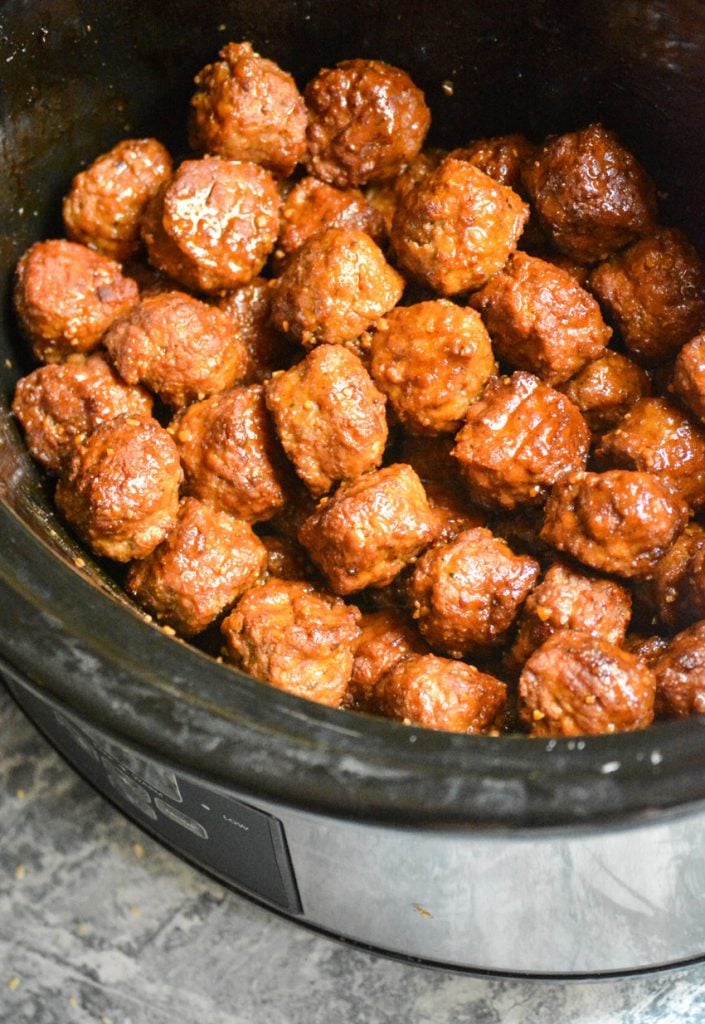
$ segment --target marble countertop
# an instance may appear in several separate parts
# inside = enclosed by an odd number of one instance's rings
[[[705,964],[622,980],[565,983],[478,978],[401,963],[341,944],[273,914],[224,888],[161,847],[121,814],[72,771],[36,731],[0,686],[0,1021],[4,1024],[301,1024],[399,1024],[564,1024],[700,1024],[705,1018]]]

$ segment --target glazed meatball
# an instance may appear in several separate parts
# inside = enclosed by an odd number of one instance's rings
[[[648,473],[625,470],[614,470],[602,473],[576,473],[556,485],[547,501],[541,539],[595,569],[627,578],[648,575],[688,521],[688,506],[655,477]]]
[[[539,571],[538,563],[532,558],[514,554],[505,542],[485,528],[477,528],[459,533],[450,543],[434,545],[419,558],[409,584],[413,616],[421,633],[433,648],[451,656],[460,658],[470,654],[481,654],[503,642],[517,615],[522,604],[535,584]]]
[[[656,215],[656,192],[653,184],[632,154],[626,150],[615,135],[598,123],[584,129],[549,138],[524,168],[523,180],[541,224],[558,250],[580,263],[593,263],[607,258],[623,247],[653,229]]]
[[[503,725],[506,700],[506,687],[504,683],[470,665],[430,654],[404,658],[380,679],[375,688],[375,702],[385,716],[425,728],[470,734],[487,733],[497,735]]]
[[[152,417],[123,414],[99,426],[78,444],[62,472],[56,489],[55,500],[60,513],[95,553],[122,562],[145,557],[164,540],[176,523],[179,487],[183,476],[176,447],[168,433]]]
[[[76,242],[64,240],[49,240],[35,243],[21,258],[17,267],[14,294],[15,309],[22,329],[30,341],[36,358],[46,362],[60,362],[73,353],[86,353],[96,348],[109,325],[138,301],[139,295],[137,284],[130,278],[123,276],[119,264],[108,257]]]
[[[447,300],[435,300],[396,308],[377,322],[370,344],[371,374],[378,386],[387,396],[402,426],[415,433],[455,433],[463,422],[471,403],[480,393],[496,368],[491,342],[478,314],[468,308],[462,308]]]
[[[705,504],[705,429],[666,399],[655,397],[646,397],[635,403],[612,431],[604,435],[595,454],[604,465],[647,472],[652,474],[695,509]]]
[[[346,700],[347,705],[354,709],[374,712],[376,708],[374,688],[381,678],[402,659],[409,656],[428,653],[428,647],[406,616],[396,609],[390,608],[362,615],[360,624],[361,633],[355,647],[353,667]]]
[[[247,284],[228,292],[218,300],[218,306],[229,319],[233,334],[244,347],[246,358],[244,373],[244,383],[263,383],[277,370],[288,364],[292,357],[293,347],[290,341],[271,324],[271,282],[261,277],[257,277]]]
[[[133,562],[127,575],[126,588],[140,606],[182,636],[188,638],[198,635],[223,612],[230,608],[245,591],[258,582],[264,571],[267,558],[265,548],[247,523],[224,512],[214,509],[188,496],[180,501],[176,525],[162,543],[145,558]]]
[[[135,258],[141,247],[141,221],[149,201],[172,174],[171,157],[163,145],[154,138],[124,139],[106,153],[100,156],[85,170],[75,176],[63,204],[63,220],[69,238],[95,249],[120,262]]]
[[[430,507],[421,481],[409,465],[395,464],[364,475],[356,481],[344,484],[330,497],[323,499],[301,528],[299,538],[313,560],[323,572],[334,592],[344,595],[369,587],[384,587],[434,539],[439,527]]]
[[[326,182],[343,188],[395,177],[420,151],[430,124],[430,113],[422,93],[403,70],[377,60],[354,59],[341,62],[333,69],[322,69],[305,89],[308,117],[306,166],[310,174]]]
[[[387,424],[385,414],[385,396],[378,390],[358,357],[340,345],[322,345],[313,349],[304,359],[289,370],[275,374],[265,387],[266,401],[283,448],[299,476],[314,494],[320,496],[328,492],[337,481],[352,480],[381,464],[387,440]]]
[[[450,296],[480,287],[501,268],[515,248],[528,217],[528,207],[513,190],[497,182],[466,161],[446,157],[436,169],[431,171],[400,197],[392,222],[391,241],[400,264],[411,276],[444,296]]]
[[[58,473],[74,446],[96,427],[124,413],[133,413],[139,416],[150,416],[152,409],[152,396],[142,388],[130,386],[121,379],[103,357],[96,353],[87,358],[75,357],[69,363],[41,366],[18,382],[11,410],[23,428],[28,447],[33,457],[49,472]]]
[[[566,563],[556,562],[547,571],[541,582],[529,595],[519,616],[517,636],[509,654],[508,662],[510,669],[520,669],[534,651],[556,632],[563,629],[577,630],[602,638],[619,647],[624,640],[631,615],[631,595],[627,589],[614,581],[597,577],[575,569]]]
[[[518,371],[510,377],[495,378],[487,387],[483,395],[470,407],[465,424],[458,434],[453,453],[472,500],[483,507],[512,509],[520,505],[541,503],[554,483],[575,470],[584,467],[590,440],[590,432],[578,409],[564,396],[524,371]]]
[[[515,191],[520,191],[522,187],[522,167],[535,156],[537,147],[520,132],[496,137],[478,139],[464,147],[452,150],[449,155],[455,158],[467,161],[496,181],[511,188]]]
[[[222,625],[229,658],[255,677],[275,687],[332,707],[339,707],[345,695],[352,670],[355,644],[359,635],[359,611],[335,597],[317,591],[309,584],[271,579],[244,595]]]
[[[381,213],[370,204],[358,189],[339,189],[312,177],[306,177],[296,184],[287,196],[280,213],[281,227],[274,256],[280,265],[310,237],[332,227],[361,230],[370,235],[377,244],[383,244],[386,234],[385,223]]]
[[[683,233],[675,229],[663,228],[637,242],[598,267],[591,274],[590,287],[604,307],[607,315],[619,330],[628,352],[643,365],[654,366],[673,358],[684,343],[705,326],[705,263]]]
[[[274,178],[265,168],[251,162],[237,162],[214,157],[205,157],[199,160],[185,160],[149,204],[141,227],[151,264],[187,288],[208,293],[219,293],[246,283],[259,274],[274,246],[278,232],[280,199]]]
[[[260,537],[262,543],[266,551],[266,569],[267,575],[278,579],[296,581],[312,580],[318,575],[303,548],[296,540],[282,535],[268,534]]]
[[[561,385],[559,389],[578,407],[593,433],[599,435],[613,428],[639,399],[650,394],[651,382],[647,372],[623,354],[607,349],[602,355],[582,368],[575,376]]]
[[[627,635],[621,645],[624,649],[635,655],[652,669],[658,659],[668,646],[667,638],[656,634],[648,636],[633,633]]]
[[[168,428],[177,445],[184,471],[186,493],[249,522],[266,521],[281,511],[286,503],[288,479],[283,454],[280,449],[267,411],[262,386],[254,385],[236,389],[193,404],[178,414]]]
[[[690,339],[680,350],[675,360],[672,383],[672,390],[699,420],[705,424],[705,331]]]
[[[195,150],[237,161],[249,161],[259,164],[284,177],[292,173],[298,162],[303,159],[306,149],[306,107],[292,76],[282,70],[276,63],[257,54],[249,42],[230,42],[220,50],[218,61],[205,66],[194,79],[197,89],[192,99],[189,127],[189,144]]]
[[[591,295],[577,284],[572,276],[560,268],[542,259],[519,252],[511,257],[504,268],[471,298],[472,306],[480,312],[491,337],[494,350],[500,362],[513,369],[528,370],[550,385],[556,385],[565,381],[588,363],[602,354],[613,332],[603,321],[598,303]]]
[[[354,341],[376,320],[395,306],[401,297],[404,286],[403,278],[387,263],[381,250],[365,232],[349,228],[331,228],[310,238],[291,256],[284,271],[274,284],[272,303],[272,320],[275,326],[308,347],[321,343],[337,344]]]
[[[436,541],[444,543],[453,539],[461,532],[486,524],[486,513],[470,504],[464,488],[452,478],[446,481],[432,480],[423,481],[429,505],[438,526]]]
[[[672,633],[683,629],[701,619],[705,619],[705,528],[697,523],[690,522],[653,568],[642,593],[654,615],[654,621],[659,622]]]
[[[657,682],[655,705],[656,716],[677,718],[705,712],[705,621],[698,621],[674,637],[652,666]]]
[[[574,630],[561,630],[552,636],[534,652],[525,665],[519,681],[520,716],[532,735],[540,737],[600,734],[642,729],[651,724],[654,715],[655,675],[648,666],[634,655],[600,637]]]
[[[104,336],[104,344],[123,379],[131,384],[142,383],[159,396],[165,404],[177,408],[226,390],[243,380],[246,371],[247,357],[243,344],[233,332],[229,320],[221,311],[182,292],[172,291],[145,298],[113,323]]]

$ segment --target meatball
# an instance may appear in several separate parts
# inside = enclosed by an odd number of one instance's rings
[[[433,648],[451,656],[460,658],[470,654],[481,654],[503,642],[521,607],[535,583],[539,572],[539,565],[533,558],[514,554],[505,542],[484,527],[463,531],[448,543],[435,545],[419,558],[409,584],[413,616],[421,633]]]
[[[522,167],[536,155],[537,147],[520,132],[506,135],[475,140],[466,146],[451,151],[449,155],[455,158],[467,161],[496,181],[511,188],[515,191],[520,191],[522,187]]]
[[[648,374],[639,366],[623,354],[607,349],[602,355],[582,368],[574,377],[558,387],[580,410],[593,433],[599,435],[613,428],[636,402],[650,393],[651,383]]]
[[[705,527],[697,523],[689,523],[684,530],[656,564],[647,580],[641,596],[645,597],[655,617],[654,621],[659,622],[671,632],[686,628],[698,620],[705,619]]]
[[[271,282],[258,276],[248,283],[228,292],[218,300],[218,306],[230,321],[232,333],[244,347],[246,359],[244,374],[245,383],[261,383],[268,379],[275,371],[288,363],[292,356],[293,346],[289,340],[270,323],[271,305]]]
[[[353,59],[341,62],[333,69],[322,69],[305,89],[308,117],[306,166],[309,174],[342,188],[393,178],[419,153],[430,125],[430,112],[422,94],[405,71],[378,60]]]
[[[436,169],[431,171],[400,197],[392,222],[391,241],[401,266],[413,277],[444,296],[450,296],[480,287],[501,268],[515,248],[528,217],[528,207],[513,190],[497,182],[466,161],[446,157]]]
[[[180,485],[183,477],[176,447],[168,433],[152,417],[123,414],[99,426],[77,445],[70,460],[65,464],[55,492],[55,499],[59,512],[96,554],[122,562],[145,557],[164,540],[176,523]]]
[[[133,387],[121,380],[106,360],[95,352],[87,358],[75,357],[68,363],[42,366],[18,382],[13,401],[12,411],[24,430],[26,441],[32,456],[48,471],[57,474],[77,443],[98,426],[126,412],[148,417],[152,410],[152,396],[141,387]]]
[[[104,337],[104,344],[123,379],[131,384],[142,383],[159,396],[165,404],[178,408],[230,388],[244,379],[247,361],[244,345],[233,332],[229,320],[221,311],[182,292],[172,291],[145,298],[112,324]]]
[[[60,362],[73,353],[86,353],[96,348],[109,325],[139,300],[138,285],[130,278],[123,276],[119,264],[108,257],[76,242],[64,240],[49,240],[35,243],[21,258],[17,267],[14,294],[15,309],[22,329],[30,341],[36,358],[46,362]]]
[[[229,659],[257,678],[275,687],[332,707],[339,707],[345,695],[352,670],[355,644],[359,635],[359,611],[333,596],[318,592],[309,584],[272,579],[251,590],[242,597],[234,610],[222,623]]]
[[[556,562],[547,571],[542,581],[530,594],[519,616],[517,634],[508,659],[509,668],[519,669],[536,649],[555,633],[564,629],[578,630],[602,638],[619,647],[624,640],[631,615],[631,595],[625,587],[614,581],[597,577],[575,569],[566,563]]]
[[[665,637],[658,635],[645,636],[637,633],[631,633],[626,636],[621,646],[626,650],[635,655],[652,669],[658,659],[668,646],[668,642]]]
[[[177,445],[185,475],[185,492],[249,522],[266,521],[281,511],[286,503],[288,480],[284,457],[277,442],[275,433],[265,405],[263,390],[260,385],[238,388],[193,404],[179,413],[168,428]]]
[[[331,228],[310,238],[290,257],[285,269],[273,286],[272,319],[275,326],[308,347],[321,343],[337,344],[354,341],[376,320],[397,304],[404,289],[403,279],[386,261],[381,250],[365,232],[350,228]]]
[[[141,247],[141,222],[148,202],[171,176],[172,168],[171,157],[163,145],[154,138],[124,139],[106,153],[100,156],[85,170],[75,176],[63,204],[63,220],[69,238],[95,249],[120,262],[135,258]]]
[[[705,429],[666,399],[655,397],[646,397],[635,403],[612,431],[604,435],[595,455],[605,465],[651,473],[696,510],[705,503]]]
[[[290,369],[274,375],[265,387],[266,401],[282,445],[299,476],[315,495],[325,495],[337,482],[353,479],[378,466],[382,461],[387,439],[387,426],[385,414],[385,396],[378,390],[358,357],[340,345],[322,345],[315,348],[300,362]]]
[[[463,422],[472,401],[480,394],[496,367],[490,339],[479,316],[475,311],[442,299],[396,308],[377,322],[370,348],[372,377],[388,398],[402,426],[415,433],[455,433]]]
[[[344,484],[330,497],[323,499],[301,528],[299,538],[313,560],[323,572],[334,592],[344,595],[369,587],[384,587],[434,539],[439,527],[430,507],[421,481],[409,465],[395,464],[362,476],[354,482]]]
[[[267,562],[266,567],[267,575],[273,577],[284,580],[301,581],[312,580],[318,575],[302,546],[292,538],[276,534],[268,534],[260,537],[262,543],[266,551]]]
[[[259,274],[274,246],[278,232],[280,199],[274,178],[265,168],[250,162],[237,162],[214,157],[205,157],[199,160],[185,160],[149,204],[141,227],[151,264],[187,288],[208,293],[219,293],[246,283]]]
[[[586,128],[547,139],[534,158],[524,167],[523,180],[541,224],[558,250],[580,263],[593,263],[607,258],[629,243],[651,231],[654,227],[657,207],[655,187],[636,159],[621,143],[615,135],[598,123]]]
[[[672,383],[672,390],[699,420],[705,424],[705,331],[691,339],[681,348],[675,360]]]
[[[339,189],[312,177],[306,177],[296,184],[287,196],[280,213],[281,227],[274,256],[281,264],[310,237],[331,227],[350,228],[363,231],[370,235],[377,244],[382,244],[386,236],[385,223],[381,213],[370,204],[358,189]]]
[[[257,583],[264,571],[267,558],[265,548],[247,523],[224,512],[214,509],[188,496],[180,501],[176,525],[162,543],[146,557],[132,563],[127,576],[126,589],[142,608],[186,638],[198,635],[223,612],[230,608],[245,591]]]
[[[380,679],[402,659],[411,655],[428,654],[428,647],[406,616],[397,610],[391,608],[365,614],[361,618],[361,633],[355,647],[353,667],[346,702],[352,709],[375,712],[376,708],[374,689]]]
[[[506,697],[505,683],[471,665],[428,654],[407,657],[399,661],[380,679],[375,688],[375,700],[382,714],[409,724],[431,729],[470,734],[487,733],[497,735],[503,726]]]
[[[688,521],[688,507],[654,476],[648,473],[625,470],[613,470],[602,473],[576,473],[556,485],[546,505],[544,526],[541,532],[542,539],[593,568],[627,578],[648,575]]]
[[[638,361],[647,366],[654,366],[675,357],[682,345],[705,326],[705,263],[683,233],[676,229],[663,228],[632,245],[595,269],[590,276],[590,287],[604,307],[609,318],[619,330],[627,350]]]
[[[519,681],[520,716],[535,737],[601,734],[643,729],[653,721],[656,677],[646,664],[635,656],[603,638],[574,630],[561,630],[552,636],[534,652],[525,665]]]
[[[238,161],[249,161],[259,164],[284,177],[292,173],[298,162],[303,159],[306,149],[306,107],[292,76],[282,70],[276,63],[257,54],[249,42],[230,42],[220,50],[219,60],[205,66],[195,78],[196,91],[192,98],[189,125],[189,143],[194,150]]]
[[[511,256],[504,269],[492,278],[471,300],[472,306],[480,312],[491,337],[494,350],[500,362],[513,369],[522,369],[533,373],[551,386],[565,381],[588,363],[602,354],[613,332],[603,321],[598,303],[590,294],[578,285],[569,273],[542,259],[519,252]]]
[[[584,467],[590,440],[590,432],[578,409],[564,396],[524,371],[518,371],[510,377],[495,378],[469,410],[465,424],[458,434],[453,452],[472,500],[483,507],[512,509],[520,505],[542,503],[552,485],[574,470]]]
[[[698,621],[675,636],[653,664],[653,669],[657,682],[655,705],[656,716],[677,718],[705,712],[705,621]]]
[[[451,478],[447,481],[431,480],[423,481],[429,505],[438,525],[436,541],[445,543],[453,539],[462,531],[485,525],[486,515],[483,510],[473,507],[469,501],[464,488]]]

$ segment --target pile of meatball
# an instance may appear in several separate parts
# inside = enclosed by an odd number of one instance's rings
[[[39,365],[18,383],[12,407],[32,455],[56,481],[55,504],[65,523],[95,555],[123,564],[124,587],[141,609],[170,633],[218,653],[226,663],[274,687],[317,702],[435,729],[495,735],[511,730],[545,738],[642,729],[654,720],[705,711],[705,364],[705,264],[683,232],[660,223],[656,186],[615,134],[600,124],[534,141],[519,133],[475,140],[449,152],[424,146],[431,118],[423,93],[403,70],[378,60],[354,59],[320,71],[301,94],[291,75],[244,43],[230,43],[196,76],[188,123],[189,156],[176,163],[156,138],[124,139],[75,176],[63,203],[65,237],[37,242],[20,258],[14,302],[20,326]]]

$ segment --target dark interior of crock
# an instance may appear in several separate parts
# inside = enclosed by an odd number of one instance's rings
[[[705,215],[700,194],[705,172],[705,10],[694,0],[596,0],[566,4],[551,0],[497,0],[483,3],[361,0],[355,6],[326,0],[234,0],[206,4],[194,2],[105,4],[83,0],[0,3],[0,119],[3,192],[0,258],[3,321],[0,342],[0,496],[36,537],[69,560],[78,550],[54,517],[47,496],[6,408],[17,378],[31,366],[15,327],[9,295],[17,257],[36,239],[60,235],[60,201],[75,170],[125,136],[154,134],[177,156],[186,152],[185,121],[194,73],[229,40],[251,40],[256,49],[293,73],[301,87],[321,68],[347,57],[375,57],[404,67],[424,91],[432,111],[431,144],[456,145],[482,135],[521,131],[536,138],[599,121],[616,130],[649,170],[662,192],[663,221],[683,227],[697,245],[705,241]],[[348,732],[364,760],[372,748],[408,752],[407,738],[386,723],[334,724],[335,715],[323,709],[294,709],[290,698],[267,694],[261,705],[260,725],[265,732],[282,707],[334,757],[334,736]],[[506,813],[543,817],[527,803],[530,786],[536,784],[536,808],[552,784],[537,766],[541,750],[525,754],[526,742],[518,739],[501,756],[480,743],[487,761],[472,768],[521,780],[519,797],[504,793]],[[445,785],[459,772],[467,782],[465,738],[426,736],[418,747],[419,788],[408,782],[409,806],[428,814],[424,753],[433,759],[435,783]],[[175,652],[160,653],[161,675],[184,678],[197,669],[206,712],[220,701],[211,671],[172,643]],[[391,799],[374,770],[364,772],[368,785],[348,786],[340,798],[362,813],[383,813]],[[613,810],[640,801],[638,745],[644,738],[604,737],[591,749],[634,749],[634,792],[631,798],[613,795]],[[111,628],[136,648],[147,643],[132,617]],[[652,803],[674,803],[695,793],[687,784],[677,796],[651,787]],[[552,792],[548,816],[573,816],[564,796]],[[105,590],[114,591],[110,577],[92,562],[88,574]],[[581,769],[560,745],[549,770],[560,772],[559,756],[579,775]],[[261,686],[245,691],[257,721]],[[124,706],[111,703],[113,728],[124,725]],[[592,799],[595,808],[608,801],[603,778]],[[141,691],[133,706],[146,714],[151,704]],[[89,610],[72,608],[88,631]],[[6,564],[3,578],[12,590],[14,569]],[[690,757],[688,741],[679,741],[679,757]],[[32,545],[17,558],[39,556]],[[687,735],[680,726],[671,728],[668,736]],[[461,799],[450,818],[464,815]],[[369,793],[377,785],[378,807]],[[68,576],[55,584],[66,589]],[[452,95],[442,87],[452,81]]]

